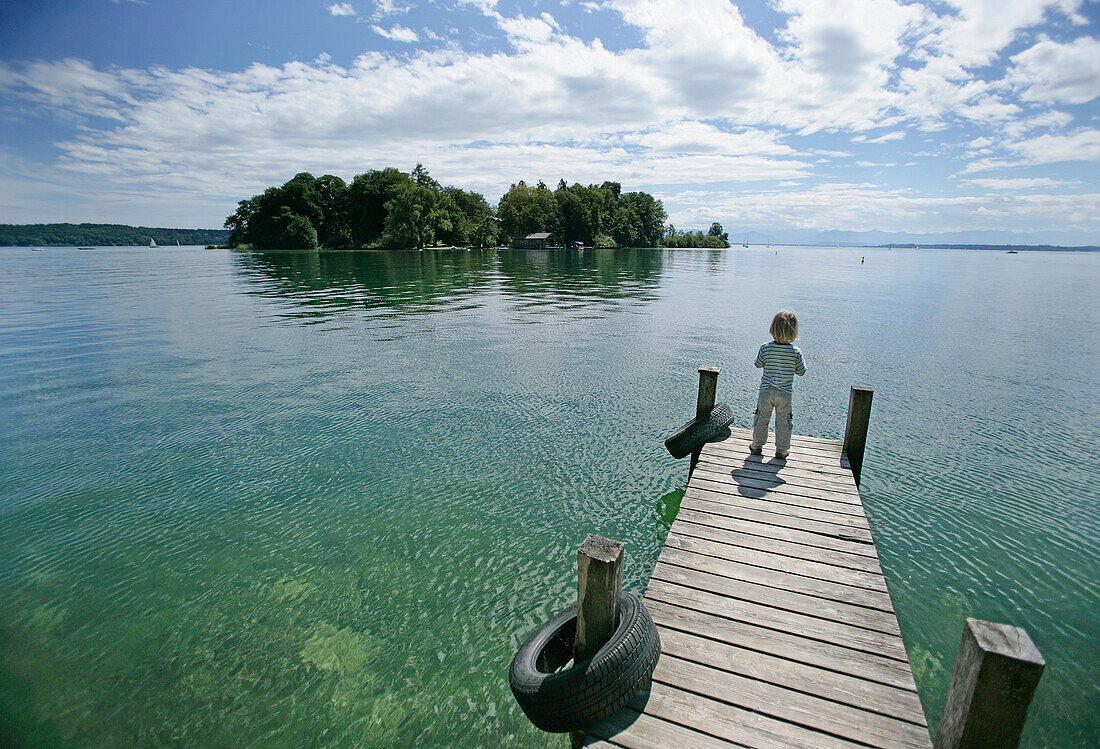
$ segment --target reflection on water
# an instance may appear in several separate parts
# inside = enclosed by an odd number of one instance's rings
[[[325,318],[352,309],[384,308],[409,314],[447,310],[460,311],[486,304],[485,295],[497,295],[506,301],[508,311],[535,323],[539,319],[526,314],[581,309],[592,316],[653,299],[661,271],[661,253],[650,250],[430,250],[414,252],[269,252],[243,253],[235,256],[243,277],[253,283],[248,292],[279,297],[293,302],[296,308],[287,314],[304,318]]]
[[[759,375],[750,364],[776,308],[799,312],[808,372],[795,394],[798,433],[838,436],[851,382],[877,387],[862,490],[929,720],[936,723],[965,616],[1027,626],[1049,662],[1026,729],[1024,746],[1095,746],[1100,733],[1097,621],[1100,550],[1094,478],[1100,470],[1096,369],[1100,323],[1094,299],[1100,256],[812,249],[704,251],[486,251],[243,253],[114,248],[92,251],[8,249],[0,257],[0,715],[7,737],[27,745],[563,746],[529,726],[507,691],[507,665],[523,635],[575,596],[575,549],[591,531],[627,542],[626,589],[640,594],[682,497],[687,464],[669,459],[661,440],[694,412],[698,365],[720,364],[719,395],[748,427]],[[1079,321],[1078,360],[1053,356],[1068,320]]]

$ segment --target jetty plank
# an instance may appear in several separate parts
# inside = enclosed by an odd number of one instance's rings
[[[653,570],[644,599],[661,636],[662,653],[649,688],[619,714],[590,730],[587,746],[644,749],[660,747],[822,747],[893,746],[915,749],[931,748],[927,726],[890,596],[852,472],[839,440],[795,436],[787,460],[748,454],[749,430],[733,429],[727,438],[703,447],[669,535]]]
[[[721,515],[717,517],[710,513],[681,506],[677,519],[685,522],[752,535],[768,539],[782,540],[792,544],[826,549],[853,556],[862,556],[877,564],[877,554],[873,545],[856,541],[843,541],[833,538],[826,538],[816,533],[781,527],[771,523],[758,522],[747,519],[739,519]]]

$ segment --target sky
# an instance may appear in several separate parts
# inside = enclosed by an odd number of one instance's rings
[[[677,228],[704,228],[721,221],[733,240],[752,231],[780,240],[791,233],[834,230],[958,234],[1053,244],[1100,244],[1100,0],[569,0],[565,2],[490,0],[255,0],[0,0],[0,223],[83,221],[174,227],[219,227],[239,201],[304,171],[344,177],[390,166],[408,171],[421,161],[439,182],[481,192],[494,204],[513,182],[617,183],[660,197]]]

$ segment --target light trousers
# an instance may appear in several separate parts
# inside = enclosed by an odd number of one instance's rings
[[[757,408],[754,415],[752,447],[760,450],[767,442],[771,413],[775,411],[775,439],[777,453],[789,453],[793,426],[793,416],[791,406],[792,392],[771,386],[760,388]]]

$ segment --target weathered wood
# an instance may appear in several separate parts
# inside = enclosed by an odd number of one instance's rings
[[[590,534],[578,550],[578,616],[574,646],[574,660],[579,661],[589,659],[609,640],[617,624],[617,611],[621,593],[624,546],[621,542]]]
[[[748,455],[741,465],[729,470],[739,473],[751,474],[756,477],[765,479],[777,477],[782,477],[789,481],[795,479],[804,482],[820,481],[855,486],[850,471],[845,469],[802,463],[772,463],[760,462],[760,456]],[[705,450],[701,456],[701,462],[724,467],[729,465],[728,457],[715,451]]]
[[[739,471],[753,471],[765,476],[802,476],[806,478],[815,478],[820,477],[827,481],[841,480],[855,485],[850,471],[841,465],[837,464],[812,463],[800,460],[792,461],[769,460],[762,455],[741,455],[741,464],[737,466]],[[700,460],[721,465],[728,465],[731,453],[713,449],[708,445]]]
[[[696,418],[711,414],[715,404],[717,379],[721,368],[702,365],[699,369],[699,383],[697,401]],[[694,470],[699,459],[701,448],[692,453],[689,471],[689,477]]]
[[[634,699],[623,713],[589,732],[600,741],[617,747],[829,747],[882,746],[929,749],[931,742],[907,655],[851,467],[856,447],[846,456],[842,441],[795,436],[787,460],[749,455],[750,431],[733,428],[728,438],[701,447],[675,521],[650,577],[644,601],[661,635],[661,654],[648,693]]]
[[[895,620],[876,610],[842,601],[819,597],[802,592],[776,588],[758,580],[750,580],[718,574],[689,566],[693,560],[683,558],[671,551],[669,558],[687,564],[674,564],[663,557],[654,568],[653,578],[677,582],[684,581],[683,571],[688,571],[690,580],[724,596],[748,602],[766,601],[771,608],[780,609],[790,613],[811,616],[900,637],[900,630]]]
[[[845,497],[851,498],[845,504],[854,505],[858,495],[854,486],[847,486],[839,482],[819,481],[806,481],[804,477],[775,474],[771,476],[761,476],[753,472],[747,472],[737,469],[727,469],[723,471],[713,464],[701,461],[696,470],[702,472],[706,476],[734,486],[762,489],[769,492],[795,494],[799,496],[817,497],[836,501]]]
[[[574,646],[574,663],[592,658],[610,639],[618,623],[618,608],[621,595],[624,547],[621,542],[590,534],[578,550],[578,612]],[[576,747],[583,743],[587,734],[583,731],[576,731],[571,734],[571,744]]]
[[[666,544],[659,558],[660,562],[697,569],[724,577],[767,586],[786,591],[796,589],[802,595],[831,602],[866,608],[856,614],[872,621],[888,621],[888,617],[880,617],[878,612],[893,613],[888,593],[785,572],[732,561],[687,550],[681,547]],[[821,604],[816,600],[807,600],[803,602],[804,610],[812,612]]]
[[[708,581],[689,570],[667,567],[662,576],[652,578],[646,595],[646,604],[653,600],[710,613],[718,612],[721,617],[767,628],[778,633],[829,643],[842,650],[860,652],[895,661],[908,668],[907,655],[899,638],[891,634],[876,632],[844,623],[779,609],[764,603],[733,599],[719,593],[691,586]]]
[[[669,655],[702,664],[744,677],[757,679],[814,695],[850,706],[865,707],[872,705],[880,712],[902,718],[912,718],[905,721],[913,725],[923,725],[924,719],[915,693],[854,677],[848,674],[781,659],[773,655],[722,643],[675,629],[659,627],[662,645],[662,655]]]
[[[843,446],[843,440],[826,440],[806,441],[801,436],[793,435],[791,445],[793,449],[804,455],[818,454],[830,456],[835,456]],[[752,436],[752,429],[731,428],[731,437],[722,443],[711,443],[731,448],[740,446],[741,441],[751,442]]]
[[[646,698],[639,697],[629,703],[630,707],[681,725],[704,727],[707,733],[736,746],[763,749],[771,747],[801,747],[805,749],[866,749],[866,745],[859,745],[745,709],[733,704],[716,700],[682,688],[663,684],[655,686]],[[614,739],[618,744],[620,740],[617,735]]]
[[[722,671],[711,666],[670,656],[660,660],[652,676],[655,681],[668,684],[694,684],[694,690],[724,702],[735,703],[760,713],[796,724],[811,725],[846,739],[896,747],[922,748],[927,746],[927,729],[895,718],[771,683]]]
[[[699,482],[710,482],[712,490],[729,495],[731,488],[737,496],[762,498],[800,508],[814,508],[860,518],[866,518],[860,506],[850,501],[844,501],[846,497],[857,498],[855,494],[849,495],[838,490],[833,490],[780,480],[776,481],[767,481],[754,478],[748,478],[741,474],[734,472],[723,473],[711,470],[707,463],[700,462],[695,475]]]
[[[787,572],[817,579],[878,591],[884,594],[888,593],[885,581],[880,574],[859,571],[836,566],[815,560],[781,555],[744,546],[719,542],[681,533],[668,538],[666,546],[708,555],[734,562]]]
[[[882,578],[882,569],[875,558],[820,547],[801,544],[769,536],[761,536],[695,522],[692,518],[678,517],[677,537],[704,539],[732,547],[763,552],[779,558],[777,563],[783,563],[786,558],[810,561],[822,565],[829,565],[835,568],[852,570]]]
[[[823,549],[866,558],[877,563],[877,555],[873,545],[857,541],[850,541],[831,536],[825,536],[815,533],[763,523],[758,521],[713,514],[681,505],[677,519],[719,530],[730,530],[767,539],[773,539],[813,549]]]
[[[792,504],[797,508],[802,506],[801,499],[819,499],[835,503],[835,508],[851,515],[850,508],[842,506],[849,503],[836,501],[843,495],[831,495],[819,491],[803,489],[799,487],[784,487],[780,489],[768,489],[740,484],[731,477],[726,481],[722,475],[697,475],[689,488],[729,497],[743,498],[747,500],[763,500],[765,505],[780,504]]]
[[[856,485],[859,486],[868,429],[873,393],[873,388],[862,386],[851,386],[843,449],[849,460]]]
[[[602,742],[584,744],[595,748],[618,746],[627,749],[669,749],[683,747],[693,749],[728,749],[728,743],[703,733],[667,720],[642,713],[634,709],[627,707],[608,720],[593,729],[593,736],[613,739],[615,744]]]
[[[801,512],[789,506],[764,500],[710,491],[706,489],[689,487],[680,505],[732,517],[744,518],[781,526],[806,530],[813,533],[844,538],[870,544],[873,540],[867,527],[860,527],[855,521],[846,523],[843,519],[850,516],[836,516],[836,521],[827,513],[806,510]]]
[[[916,688],[908,663],[876,654],[839,646],[828,640],[814,639],[768,628],[755,621],[742,621],[729,617],[724,610],[722,615],[685,606],[689,601],[667,603],[656,596],[646,602],[647,608],[659,626],[677,629],[686,632],[706,632],[708,637],[728,644],[775,655],[789,660],[829,669],[840,669],[853,676],[914,692]]]
[[[1018,746],[1031,698],[1045,668],[1045,661],[1024,629],[968,618],[965,625],[941,722],[935,740],[935,749],[1012,749]]]

